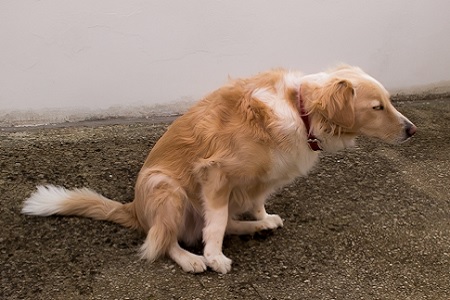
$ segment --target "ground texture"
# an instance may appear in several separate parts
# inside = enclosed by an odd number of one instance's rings
[[[323,154],[320,164],[307,178],[301,178],[272,196],[268,202],[268,213],[278,213],[285,221],[285,228],[249,237],[228,236],[224,243],[224,253],[233,260],[233,268],[230,274],[220,275],[210,271],[197,275],[183,273],[172,261],[163,258],[152,264],[139,260],[136,253],[143,240],[142,235],[112,223],[72,217],[31,217],[20,214],[22,202],[34,189],[36,185],[49,183],[69,187],[90,187],[110,198],[125,202],[133,198],[134,180],[149,150],[168,126],[160,120],[86,122],[68,126],[35,128],[2,128],[0,136],[0,299],[309,299],[450,299],[450,99],[397,102],[396,106],[418,126],[418,134],[410,141],[398,147],[360,138],[357,148],[333,154]]]

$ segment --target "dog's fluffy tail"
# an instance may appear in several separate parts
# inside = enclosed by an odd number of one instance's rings
[[[105,220],[115,222],[127,227],[135,229],[140,229],[134,210],[133,203],[123,204],[119,202],[108,199],[97,193],[87,188],[70,190],[52,185],[46,186],[38,186],[37,191],[32,194],[29,198],[25,200],[22,213],[29,215],[47,216],[56,214],[59,215],[67,215],[87,217],[99,220]]]

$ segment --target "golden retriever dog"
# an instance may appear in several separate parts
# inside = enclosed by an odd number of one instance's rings
[[[380,83],[357,67],[341,66],[332,70],[310,75],[278,69],[262,73],[250,78],[233,80],[205,97],[172,124],[151,150],[137,178],[134,202],[123,204],[106,198],[86,188],[69,190],[54,186],[41,186],[25,201],[22,213],[30,215],[72,215],[110,221],[146,232],[146,239],[140,250],[141,257],[152,261],[165,254],[175,261],[184,271],[198,273],[210,268],[224,274],[231,270],[232,261],[222,253],[224,234],[251,234],[284,226],[280,216],[266,213],[265,201],[272,192],[300,176],[305,176],[318,161],[321,151],[336,151],[353,145],[358,134],[376,138],[395,145],[409,139],[416,131],[416,126],[394,108],[390,101],[388,92]],[[204,244],[203,255],[196,255],[182,248],[179,242],[191,245],[202,240]],[[243,220],[239,217],[244,213],[252,215],[254,220]]]

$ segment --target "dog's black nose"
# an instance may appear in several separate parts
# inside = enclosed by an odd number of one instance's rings
[[[405,130],[407,137],[411,137],[416,133],[417,127],[413,124],[409,122],[408,122],[405,127]]]

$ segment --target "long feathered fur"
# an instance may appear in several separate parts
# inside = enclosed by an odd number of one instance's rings
[[[416,128],[389,103],[388,94],[378,82],[357,68],[345,66],[329,72],[304,76],[300,73],[278,69],[262,73],[251,78],[234,80],[208,95],[172,124],[150,152],[137,178],[134,201],[124,204],[106,198],[88,189],[69,190],[53,186],[40,187],[25,201],[22,213],[46,216],[55,214],[81,216],[110,221],[147,233],[146,239],[140,250],[141,257],[152,261],[163,255],[168,255],[187,272],[202,272],[208,266],[218,272],[227,273],[231,268],[231,260],[222,254],[222,242],[224,234],[250,234],[260,230],[277,228],[283,226],[280,216],[268,214],[264,208],[265,200],[273,191],[300,176],[305,176],[318,160],[319,154],[310,150],[306,141],[307,132],[297,110],[300,89],[311,121],[312,129],[326,151],[341,149],[353,144],[354,138],[359,134],[381,138],[389,142],[401,142],[414,134]],[[179,247],[179,241],[191,244],[204,240],[204,255],[196,255]],[[241,221],[238,216],[244,213],[252,214],[254,221]],[[382,112],[371,107],[387,107]]]

